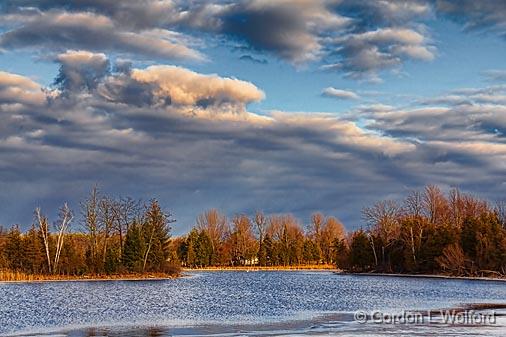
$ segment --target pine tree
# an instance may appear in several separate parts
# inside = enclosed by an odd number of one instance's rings
[[[186,249],[186,255],[184,258],[185,261],[188,267],[194,267],[197,265],[196,254],[196,246],[198,238],[199,235],[197,229],[193,228],[188,235],[185,243]]]
[[[145,251],[145,245],[142,233],[141,232],[141,227],[138,223],[133,223],[127,231],[125,243],[123,251],[122,261],[124,266],[128,271],[133,272],[141,272],[143,264],[143,258]]]
[[[366,271],[371,268],[374,264],[374,259],[372,249],[367,234],[363,230],[359,230],[354,233],[351,240],[350,253],[350,261],[352,268],[353,268],[359,271]]]
[[[212,241],[210,237],[207,232],[203,230],[199,232],[196,243],[195,248],[196,257],[195,258],[197,265],[202,266],[208,266],[212,264],[213,258],[213,246]]]
[[[334,255],[334,260],[337,268],[341,269],[345,269],[348,268],[349,253],[349,249],[345,240],[346,239],[336,238],[333,243],[334,251],[335,257]]]
[[[143,236],[145,243],[145,248],[143,259],[143,265],[142,270],[145,271],[149,270],[154,271],[161,271],[164,269],[167,259],[169,256],[170,232],[170,228],[169,224],[173,221],[170,214],[164,213],[156,200],[152,200],[146,212],[145,217],[142,227]]]
[[[6,258],[8,267],[14,271],[23,271],[24,264],[25,260],[25,251],[22,238],[21,233],[18,226],[13,226],[7,235],[6,242],[4,249],[4,253]]]
[[[26,272],[34,274],[38,274],[42,273],[45,267],[45,258],[43,249],[42,242],[37,229],[33,225],[25,235],[23,239],[25,248],[25,257],[26,263],[25,268]]]

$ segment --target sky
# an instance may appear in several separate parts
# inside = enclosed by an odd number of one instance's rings
[[[95,184],[106,194],[146,199],[155,198],[175,217],[174,234],[183,234],[194,224],[196,215],[209,208],[217,208],[227,214],[294,213],[305,224],[316,210],[338,217],[349,230],[362,227],[361,209],[381,199],[401,200],[408,192],[435,183],[445,191],[455,187],[492,201],[506,199],[506,1],[407,0],[403,1],[301,0],[190,1],[168,0],[75,0],[4,0],[0,5],[0,225],[30,226],[36,206],[54,218],[60,205],[67,201],[78,215],[80,202]]]

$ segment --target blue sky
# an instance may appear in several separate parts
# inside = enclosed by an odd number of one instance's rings
[[[418,0],[394,1],[287,1],[188,2],[148,0],[143,6],[134,1],[83,0],[84,1],[6,1],[0,8],[0,123],[0,224],[31,224],[32,210],[41,204],[52,215],[63,201],[70,201],[75,207],[94,183],[110,194],[159,199],[177,218],[176,234],[185,232],[192,224],[197,213],[214,206],[230,215],[264,209],[269,213],[294,212],[305,223],[312,212],[319,211],[339,217],[349,229],[361,226],[360,209],[381,198],[397,199],[407,191],[436,183],[445,190],[454,187],[494,200],[506,198],[506,135],[506,68],[503,60],[506,53],[506,5],[496,1],[463,2]]]

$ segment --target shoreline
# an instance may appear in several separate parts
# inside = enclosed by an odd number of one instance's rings
[[[340,275],[363,276],[386,277],[391,277],[414,278],[436,279],[451,280],[467,280],[474,281],[472,280],[481,281],[493,281],[506,282],[506,277],[500,278],[491,277],[469,276],[457,276],[434,274],[406,274],[384,273],[363,273],[343,272],[335,271],[334,274]]]
[[[185,277],[187,272],[299,272],[309,271],[316,272],[331,272],[336,275],[384,277],[418,278],[423,279],[460,280],[506,282],[506,277],[501,278],[472,276],[458,276],[431,274],[406,274],[384,273],[363,273],[339,271],[333,265],[310,265],[304,266],[242,266],[228,267],[224,266],[218,267],[188,268],[181,268],[181,273],[174,275],[158,273],[138,274],[100,275],[71,276],[55,275],[16,275],[16,278],[10,278],[0,277],[0,284],[5,283],[31,283],[54,282],[82,282],[121,281],[158,281],[167,280]]]
[[[297,266],[221,266],[213,267],[191,268],[182,268],[182,271],[186,272],[199,271],[244,271],[248,272],[269,271],[336,271],[337,269],[332,265],[301,265]]]
[[[25,278],[13,279],[6,279],[0,278],[0,284],[5,283],[32,283],[55,282],[87,282],[116,281],[143,281],[148,280],[157,281],[175,279],[183,276],[182,273],[175,275],[152,273],[148,274],[139,274],[105,275],[97,275],[75,276],[49,275],[25,275]]]

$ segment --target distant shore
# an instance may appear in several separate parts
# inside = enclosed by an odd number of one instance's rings
[[[35,275],[0,271],[0,283],[33,282],[44,282],[87,281],[128,281],[157,280],[164,280],[173,279],[184,276],[184,272],[197,272],[201,271],[206,272],[236,271],[247,272],[272,271],[278,271],[295,272],[297,271],[332,272],[337,275],[384,277],[421,278],[429,279],[462,280],[497,281],[506,282],[506,277],[459,276],[431,274],[406,274],[384,273],[376,273],[370,272],[362,273],[341,271],[332,265],[301,265],[297,266],[224,266],[193,268],[182,268],[179,274],[152,273],[138,274],[134,273],[130,274],[94,275],[84,275],[80,276],[68,275]]]
[[[182,271],[337,271],[336,267],[333,265],[319,264],[321,265],[304,265],[282,266],[221,266],[211,267],[213,266],[198,268],[183,268]]]
[[[183,272],[202,271],[249,271],[247,272],[263,271],[331,271],[338,275],[366,276],[383,277],[397,277],[410,278],[445,279],[449,280],[453,279],[460,280],[471,280],[494,281],[499,281],[506,282],[506,277],[492,277],[470,276],[456,276],[437,274],[406,274],[384,273],[380,273],[366,272],[362,273],[341,271],[337,269],[334,265],[300,265],[298,266],[225,266],[213,267],[191,268],[182,268]]]
[[[506,282],[506,277],[492,277],[470,276],[457,276],[437,274],[407,274],[385,273],[360,273],[340,271],[335,271],[335,274],[342,275],[363,276],[386,277],[393,277],[414,278],[441,279],[445,279],[452,280],[450,279],[463,280],[470,280],[493,281],[499,281]]]

